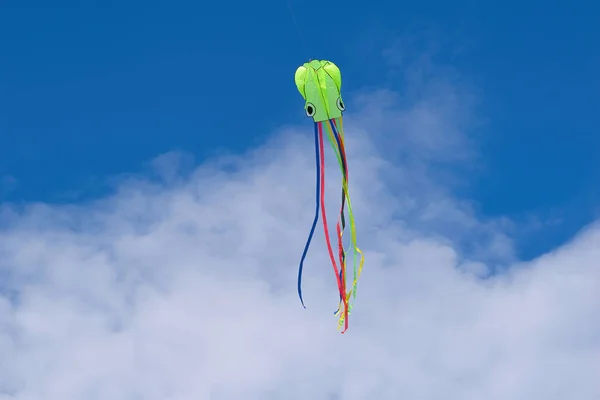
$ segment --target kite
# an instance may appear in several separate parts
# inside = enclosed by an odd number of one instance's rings
[[[314,129],[316,165],[316,210],[310,233],[301,258],[298,275],[298,294],[303,307],[305,307],[301,287],[303,264],[306,256],[321,212],[322,219],[327,247],[336,278],[340,299],[338,308],[334,315],[339,316],[338,329],[344,328],[341,333],[345,333],[348,328],[348,315],[352,308],[350,301],[354,301],[356,294],[357,283],[363,268],[364,256],[356,243],[356,232],[354,218],[348,188],[348,167],[345,150],[342,114],[345,109],[340,92],[341,86],[341,74],[339,69],[333,62],[322,60],[311,60],[297,69],[295,75],[295,82],[298,89],[305,101],[304,109],[307,116],[314,120]],[[341,207],[336,228],[338,247],[338,256],[339,268],[331,245],[324,201],[325,171],[323,136],[325,131],[335,154],[342,174]],[[350,290],[346,291],[346,251],[343,245],[343,234],[346,224],[345,211],[347,207],[351,233],[351,244],[353,252],[353,264],[354,270],[352,286]],[[360,261],[357,269],[357,255],[360,255]]]

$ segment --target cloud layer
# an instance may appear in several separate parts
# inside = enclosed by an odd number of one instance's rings
[[[0,250],[0,400],[186,399],[361,399],[552,400],[600,398],[600,383],[596,378],[600,365],[600,227],[592,225],[566,246],[526,264],[516,261],[509,236],[510,221],[477,218],[468,202],[453,197],[446,166],[473,157],[464,123],[471,117],[450,85],[439,85],[409,104],[389,91],[365,94],[355,100],[358,111],[346,118],[352,199],[358,225],[359,245],[366,253],[366,263],[348,333],[342,336],[335,330],[336,289],[321,230],[317,231],[306,265],[303,285],[307,311],[300,306],[296,291],[297,266],[313,214],[314,165],[310,124],[277,132],[266,145],[242,155],[221,156],[205,162],[185,176],[177,167],[185,155],[167,154],[155,162],[160,181],[134,176],[123,181],[115,194],[88,204],[61,206],[34,204],[19,209],[6,205],[1,212]],[[330,156],[327,193],[332,221],[337,210],[339,176]]]

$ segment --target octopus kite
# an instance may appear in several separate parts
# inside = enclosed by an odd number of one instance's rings
[[[298,68],[295,74],[295,83],[305,102],[304,108],[307,116],[314,120],[314,129],[316,164],[316,210],[310,233],[301,258],[298,275],[298,294],[304,308],[301,285],[303,265],[306,256],[321,212],[322,219],[327,247],[337,282],[339,293],[339,305],[335,315],[339,317],[338,327],[344,334],[348,327],[348,315],[352,308],[350,301],[354,301],[356,294],[357,283],[363,267],[364,256],[356,243],[356,231],[348,187],[348,168],[345,150],[342,114],[345,109],[340,92],[341,84],[341,74],[339,68],[333,63],[329,61],[312,60]],[[324,132],[325,131],[339,164],[342,175],[341,190],[341,207],[336,227],[337,245],[337,261],[331,244],[326,214],[324,196],[325,181]],[[346,226],[345,214],[347,208],[351,232],[351,245],[353,252],[353,279],[352,286],[348,291],[346,285],[346,251],[343,244],[343,233]],[[360,261],[357,268],[357,255],[360,255]]]

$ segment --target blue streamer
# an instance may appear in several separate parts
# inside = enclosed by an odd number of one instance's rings
[[[309,248],[319,217],[320,205],[319,206],[320,194],[320,164],[319,141],[319,137],[318,126],[319,122],[315,122],[314,126],[315,138],[315,145],[316,167],[316,209],[314,218],[313,222],[308,239],[305,246],[301,259],[299,267],[298,278],[298,293],[303,307],[306,308],[303,301],[302,294],[301,284],[302,278],[303,264]]]

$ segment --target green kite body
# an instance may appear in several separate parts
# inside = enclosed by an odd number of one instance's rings
[[[298,89],[305,100],[305,111],[307,116],[313,118],[314,122],[320,122],[332,119],[340,118],[345,108],[341,96],[341,74],[339,69],[334,63],[324,60],[312,60],[309,62],[305,63],[296,70],[295,77],[295,82]]]

